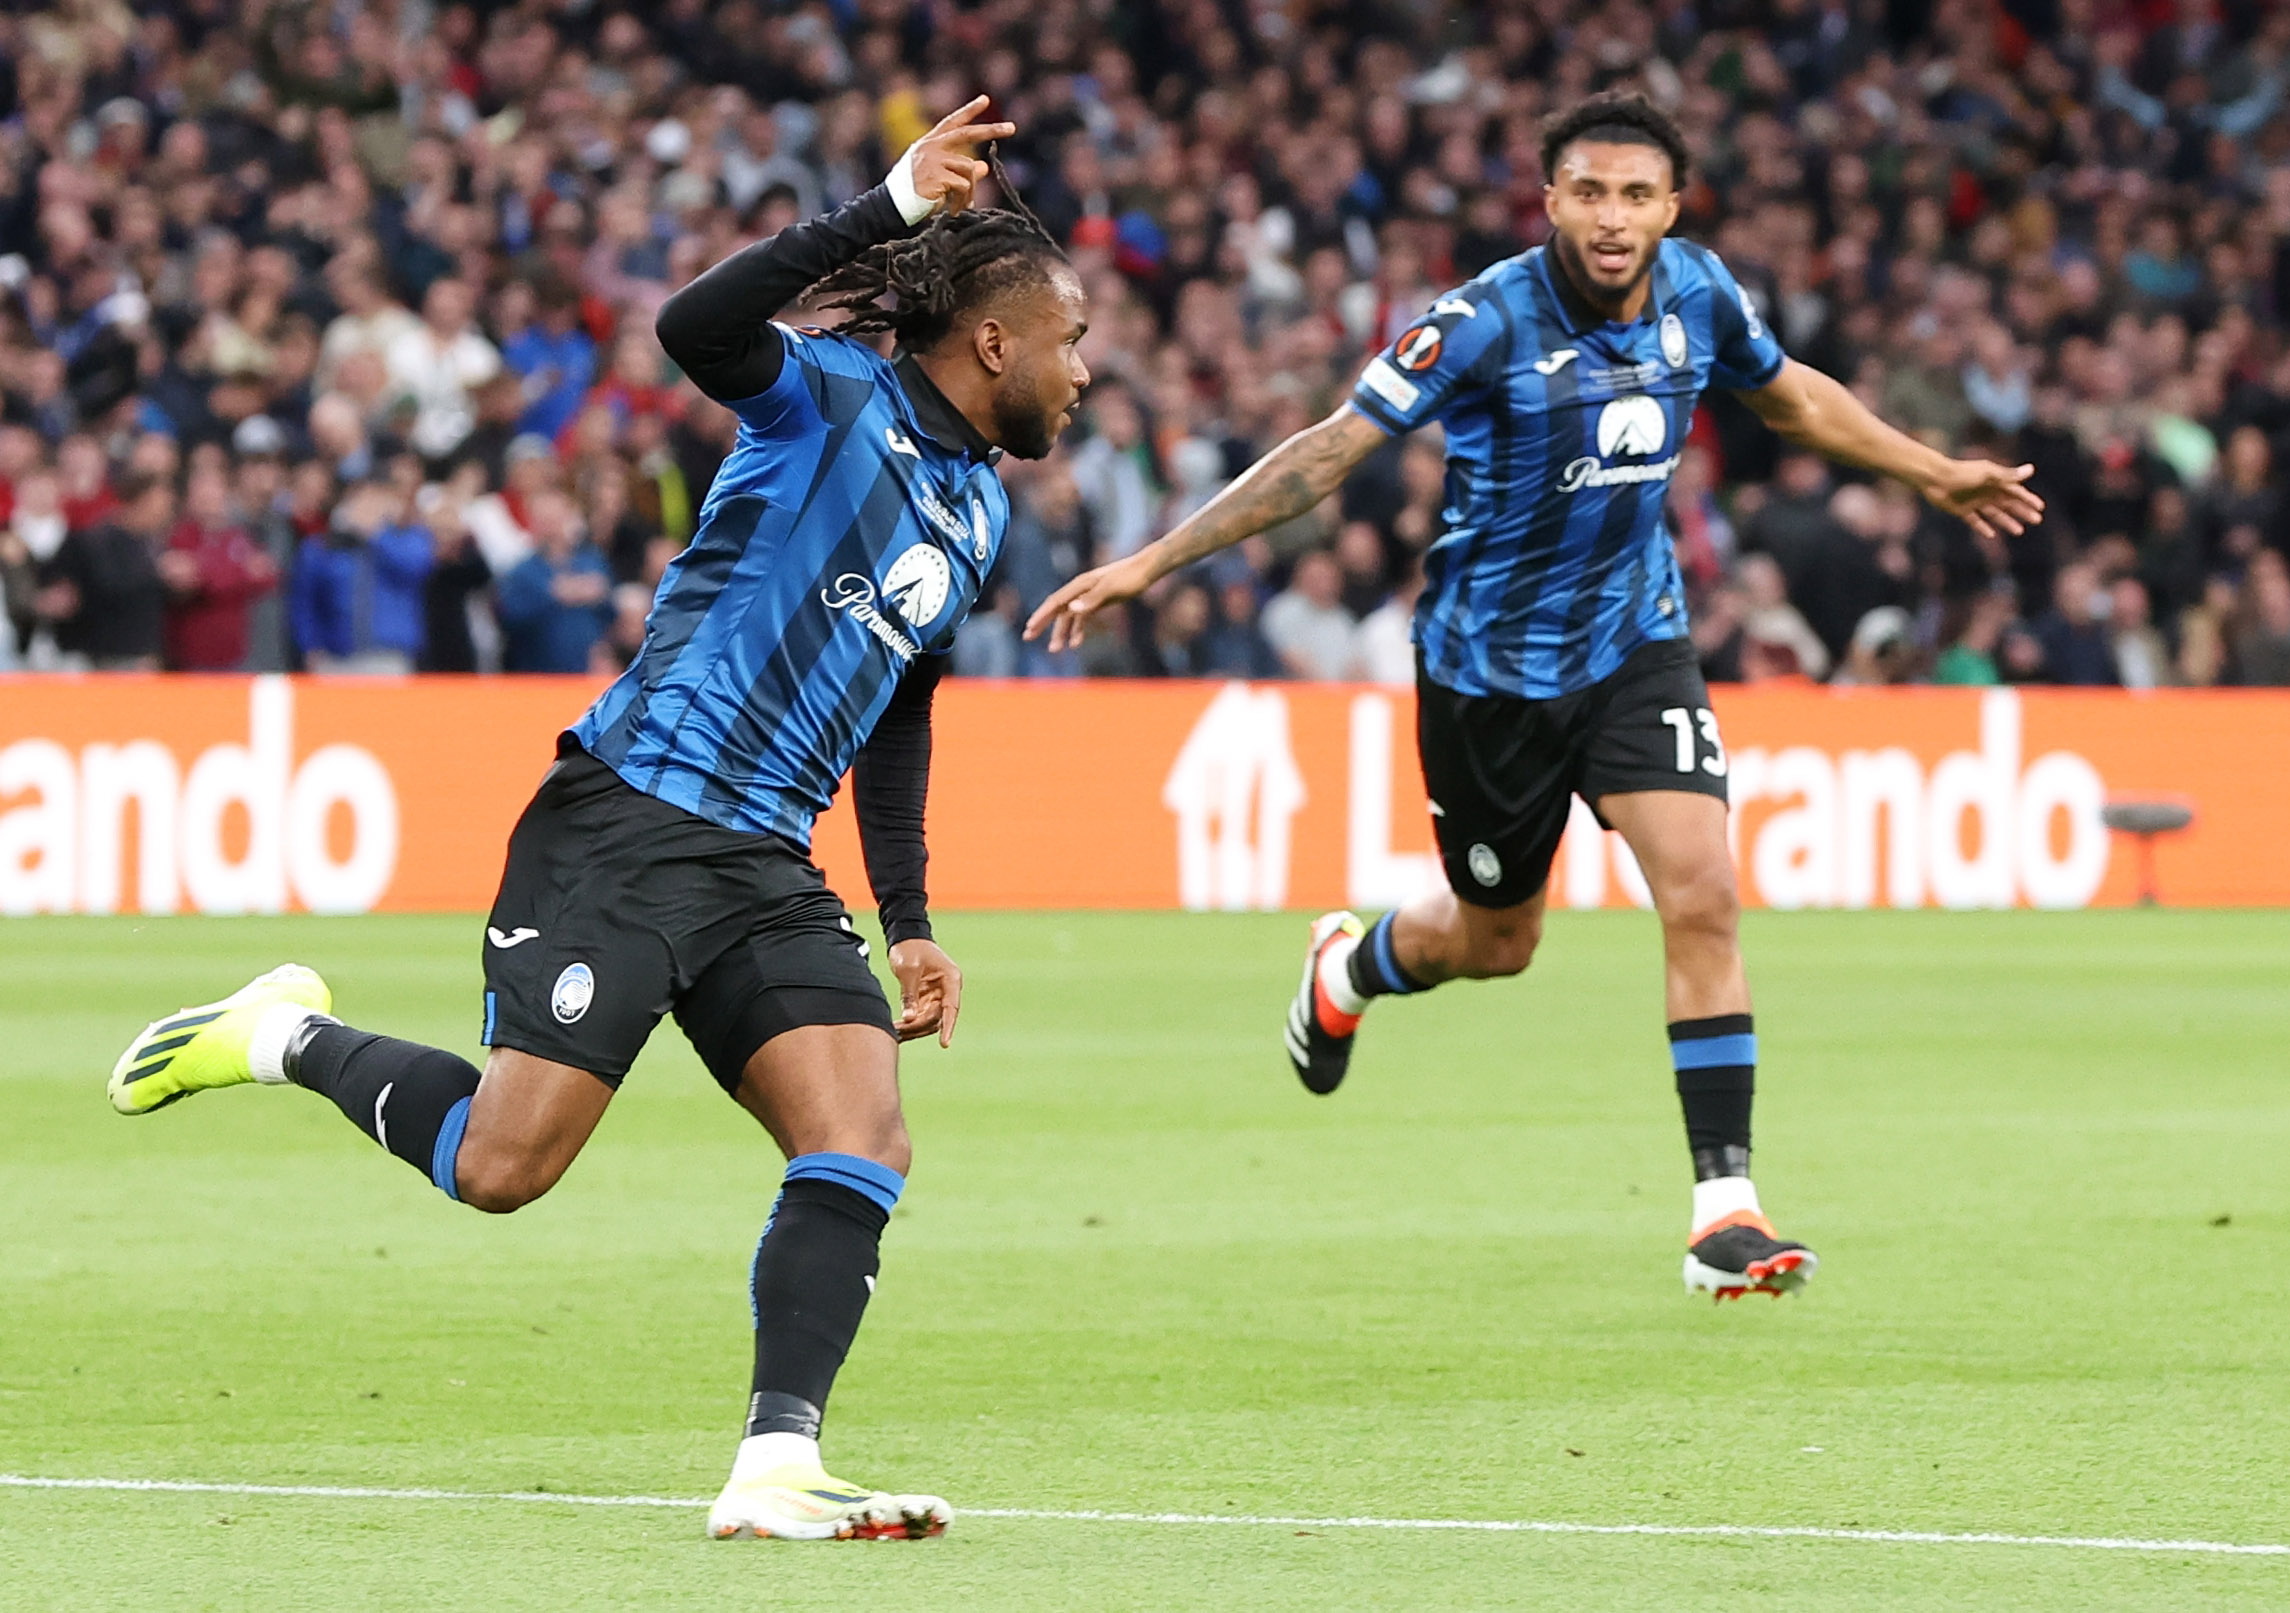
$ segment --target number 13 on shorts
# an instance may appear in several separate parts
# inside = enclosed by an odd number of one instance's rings
[[[1696,729],[1707,752],[1698,759],[1702,771],[1712,776],[1723,777],[1727,771],[1727,758],[1713,711],[1706,707],[1687,708],[1680,706],[1665,709],[1660,714],[1661,720],[1674,729],[1676,738],[1676,768],[1681,774],[1694,771],[1697,758]]]

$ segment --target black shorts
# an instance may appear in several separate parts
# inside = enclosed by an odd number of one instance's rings
[[[1725,756],[1695,651],[1687,639],[1640,646],[1608,679],[1552,700],[1466,696],[1418,676],[1418,747],[1446,878],[1459,900],[1498,909],[1524,902],[1542,888],[1577,794],[1595,810],[1604,795],[1637,791],[1687,791],[1726,800]]]
[[[670,1011],[719,1083],[733,1092],[751,1055],[775,1035],[808,1024],[868,1024],[893,1032],[887,1001],[843,906],[805,854],[779,836],[728,830],[636,790],[567,737],[559,740],[559,757],[515,827],[484,944],[484,1041],[590,1071],[616,1087],[661,1017]]]

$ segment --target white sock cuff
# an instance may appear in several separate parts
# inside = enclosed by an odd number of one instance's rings
[[[1350,1015],[1363,1013],[1368,1001],[1353,985],[1349,970],[1349,962],[1360,941],[1346,940],[1329,945],[1322,953],[1318,963],[1319,984],[1340,1012]]]
[[[820,1451],[817,1439],[791,1432],[771,1432],[744,1437],[739,1446],[731,1476],[732,1482],[740,1482],[780,1468],[795,1465],[816,1467],[820,1465]]]
[[[1729,1216],[1744,1212],[1762,1214],[1756,1190],[1749,1177],[1719,1177],[1697,1182],[1693,1186],[1693,1209],[1691,1230],[1695,1232]]]
[[[256,1023],[249,1045],[249,1065],[255,1081],[265,1084],[291,1084],[282,1064],[285,1053],[297,1032],[310,1020],[329,1018],[301,1005],[281,1003],[266,1009]]]

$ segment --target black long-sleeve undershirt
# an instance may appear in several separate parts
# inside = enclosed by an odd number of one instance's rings
[[[878,185],[835,211],[796,224],[721,261],[665,301],[656,320],[656,334],[669,357],[711,398],[728,403],[758,396],[778,379],[784,359],[784,341],[771,322],[778,312],[818,280],[855,259],[867,248],[912,234],[885,186]]]
[[[856,758],[852,776],[853,804],[869,880],[888,944],[931,936],[926,883],[927,858],[924,823],[932,745],[931,710],[935,689],[951,657],[943,655],[922,656],[910,665],[872,734]]]
[[[707,395],[725,404],[756,397],[777,382],[786,350],[772,317],[811,285],[874,246],[912,233],[884,186],[877,186],[830,213],[798,223],[727,258],[680,290],[662,306],[655,327],[664,350]],[[931,699],[948,658],[921,657],[907,669],[877,726],[856,759],[852,773],[853,805],[870,882],[888,943],[931,936],[927,897],[924,823],[931,749]]]

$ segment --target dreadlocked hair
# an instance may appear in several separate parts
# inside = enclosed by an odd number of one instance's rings
[[[1044,264],[1066,261],[1061,246],[1019,197],[996,152],[988,150],[989,170],[1008,205],[937,216],[915,236],[877,246],[813,285],[805,295],[821,310],[843,310],[851,316],[836,328],[849,335],[891,334],[902,348],[927,351],[953,329],[959,317],[1042,275]]]

